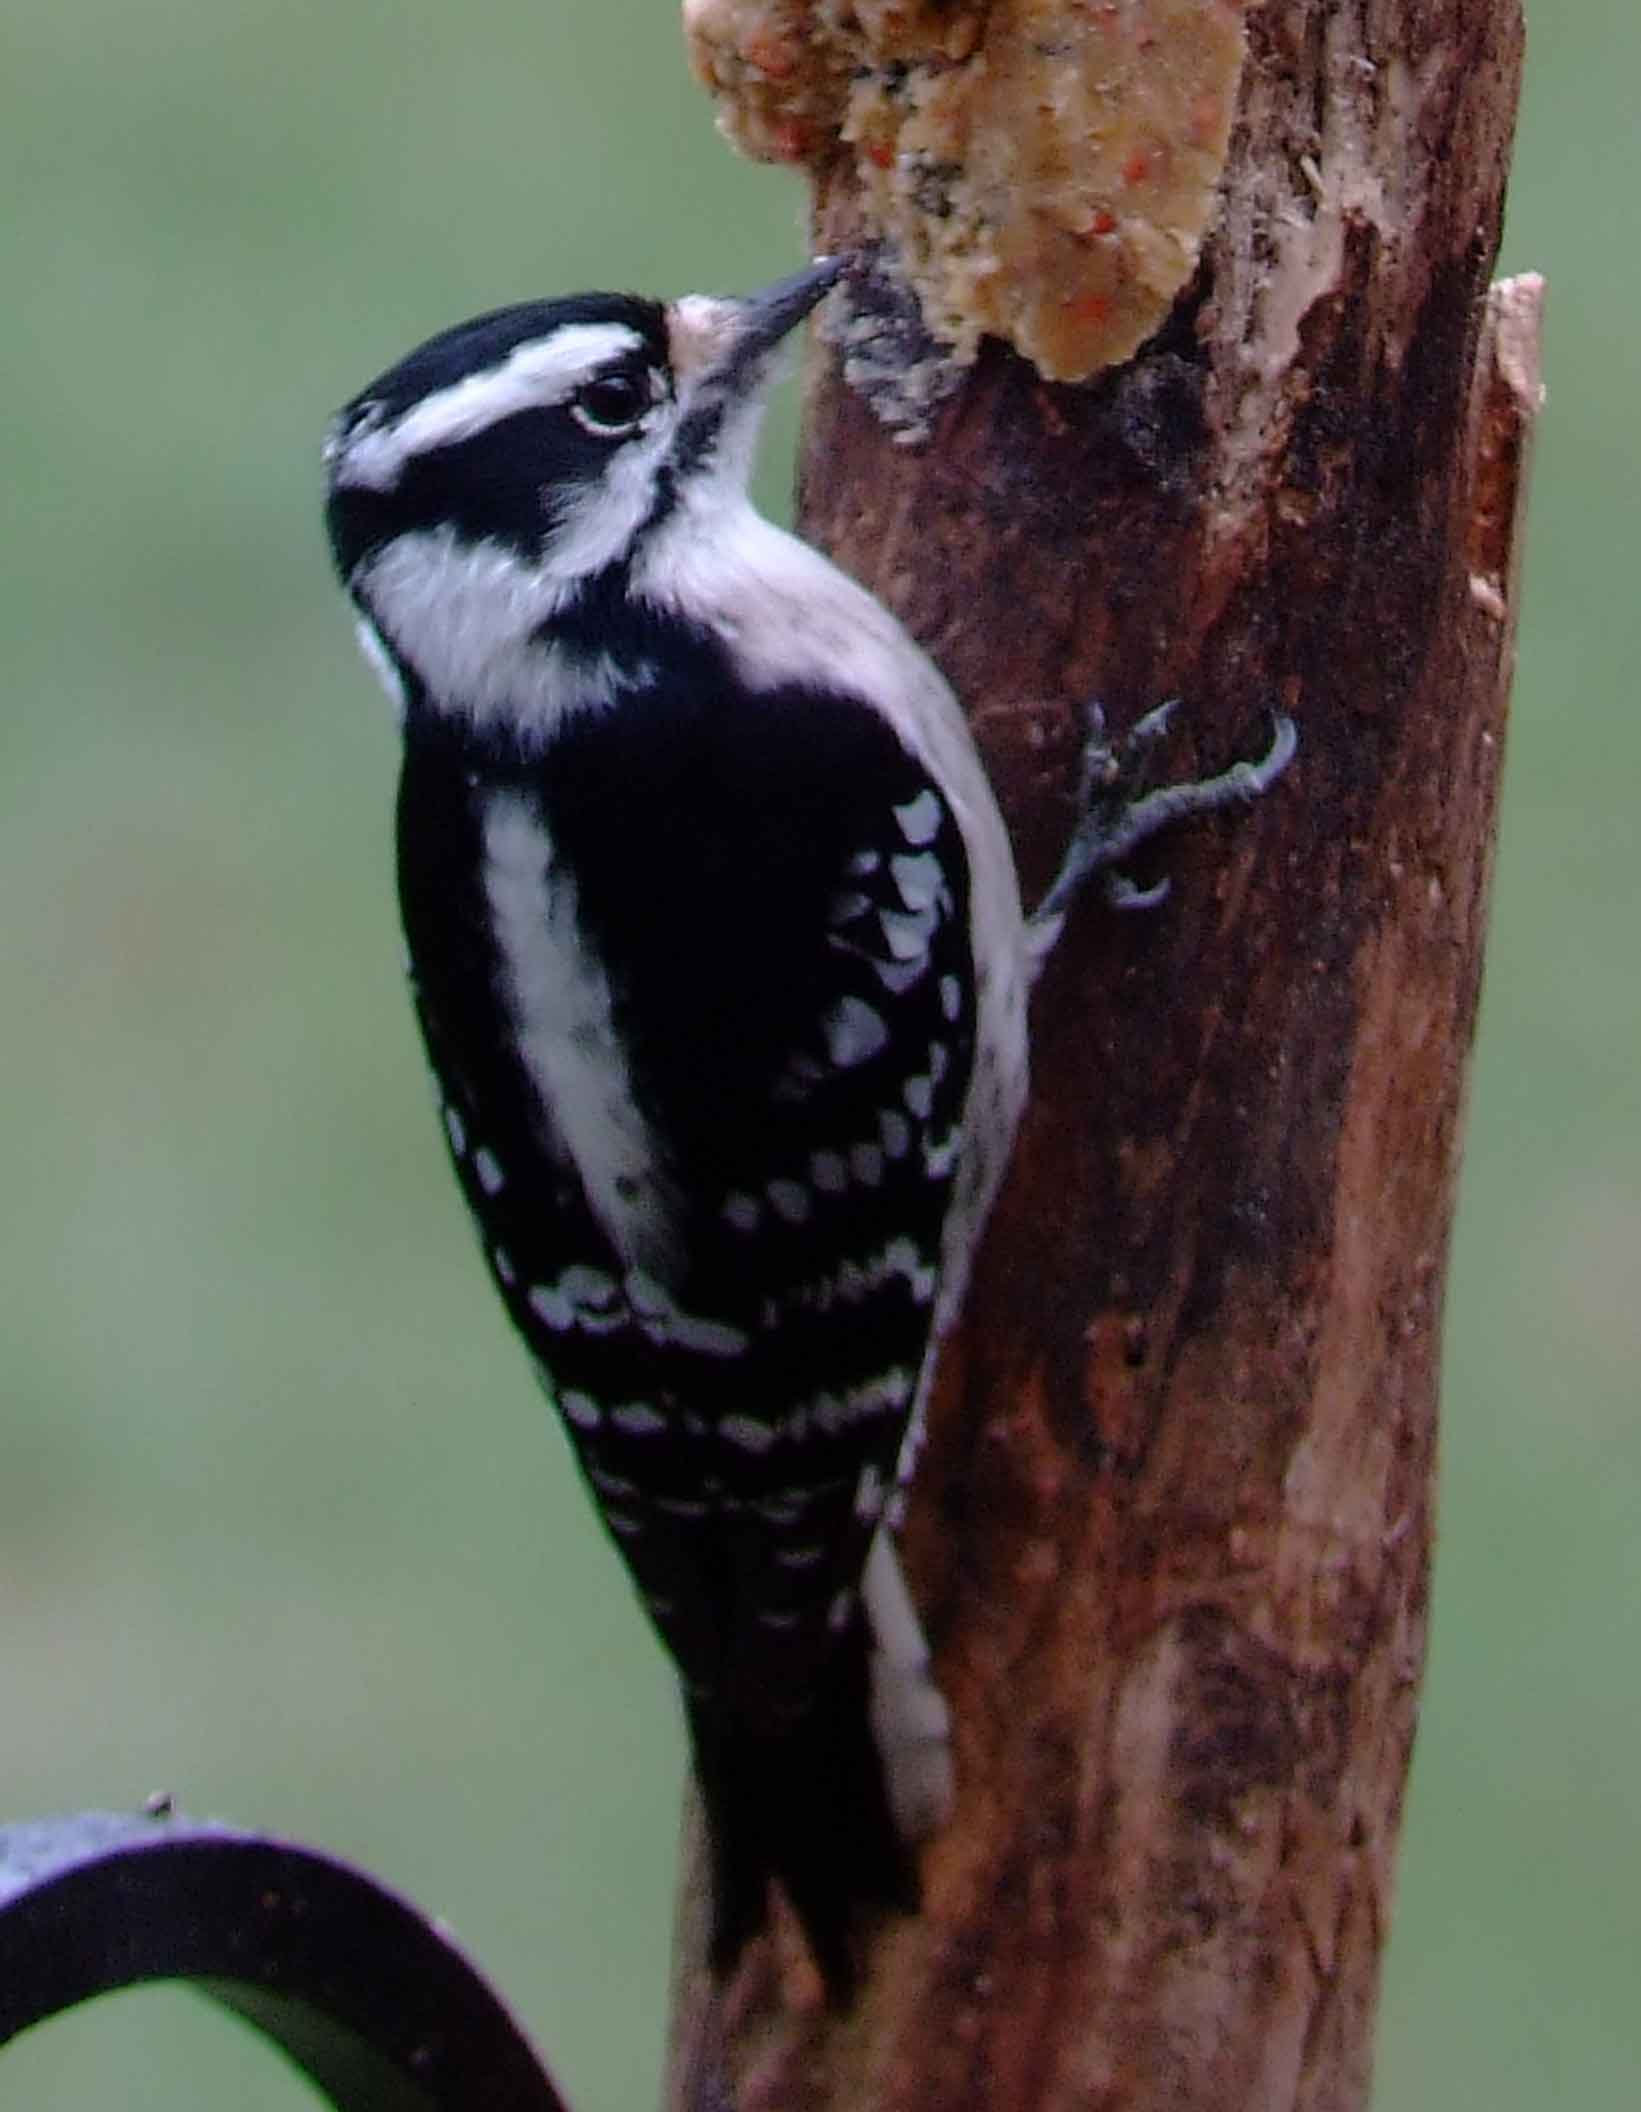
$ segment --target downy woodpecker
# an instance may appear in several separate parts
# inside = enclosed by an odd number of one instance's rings
[[[940,1822],[951,1792],[945,1715],[887,1536],[941,1332],[953,1318],[1025,1097],[1027,987],[1078,882],[1165,821],[1261,791],[1292,752],[1285,722],[1264,762],[1131,801],[1115,752],[1094,740],[1082,823],[1044,911],[1025,919],[1004,827],[952,690],[888,610],[818,553],[764,520],[746,494],[761,399],[778,346],[845,269],[827,260],[751,299],[590,295],[510,306],[435,336],[362,391],[334,420],[326,445],[329,539],[366,650],[402,716],[397,869],[415,1007],[437,1082],[450,1151],[500,1296],[540,1369],[604,1520],[679,1671],[712,1855],[714,1965],[726,1970],[764,1919],[768,1881],[782,1885],[835,1996],[852,1981],[852,1924],[861,1908],[916,1905],[908,1840]]]

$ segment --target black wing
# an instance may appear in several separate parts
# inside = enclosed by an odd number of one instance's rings
[[[401,894],[422,1026],[440,1083],[455,1162],[508,1308],[545,1372],[607,1521],[690,1688],[775,1719],[801,1712],[839,1631],[894,1469],[928,1347],[975,1028],[965,854],[951,811],[921,764],[879,717],[847,699],[792,690],[729,705],[705,682],[644,691],[571,721],[536,759],[412,721],[400,807]],[[638,1267],[617,1252],[516,1044],[484,873],[486,816],[499,798],[522,805],[573,899],[579,930],[609,976],[610,1016],[633,1103],[662,1156],[652,1175],[669,1258]]]

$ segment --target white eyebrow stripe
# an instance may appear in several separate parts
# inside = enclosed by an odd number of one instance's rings
[[[367,428],[347,444],[335,469],[336,485],[392,490],[410,458],[469,438],[502,419],[526,409],[547,407],[565,400],[578,385],[616,357],[642,348],[644,340],[629,324],[613,323],[568,324],[516,347],[498,366],[464,378],[420,400],[395,422]]]

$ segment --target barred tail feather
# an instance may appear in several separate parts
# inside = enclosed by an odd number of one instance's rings
[[[872,1543],[862,1582],[862,1597],[871,1633],[870,1680],[872,1725],[886,1780],[889,1803],[902,1839],[915,1843],[930,1838],[949,1821],[955,1799],[950,1710],[934,1679],[927,1644],[888,1532],[881,1528]]]

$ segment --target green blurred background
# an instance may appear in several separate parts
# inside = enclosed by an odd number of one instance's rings
[[[680,1747],[668,1680],[569,1478],[561,1444],[495,1311],[442,1158],[399,975],[387,849],[393,739],[326,573],[317,516],[317,440],[331,406],[428,329],[505,298],[610,281],[659,291],[757,284],[800,255],[799,187],[729,156],[681,62],[673,6],[282,0],[9,0],[0,27],[3,230],[0,815],[0,1814],[134,1802],[150,1789],[343,1851],[450,1918],[535,2030],[580,2112],[648,2107],[658,2071]],[[1641,157],[1635,0],[1539,6],[1505,262],[1550,273],[1550,405],[1541,434],[1495,925],[1451,1303],[1444,1500],[1434,1640],[1383,2016],[1378,2104],[1386,2112],[1635,2105],[1641,2076],[1641,1428],[1641,1190],[1636,523],[1641,325],[1632,233]],[[276,2110],[312,2096],[203,2003],[163,1991],[119,1998],[34,2034],[0,2056],[0,2107]]]

